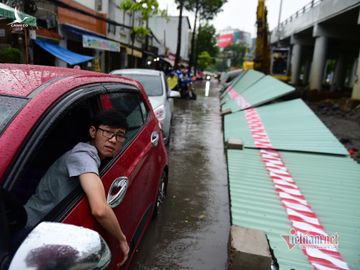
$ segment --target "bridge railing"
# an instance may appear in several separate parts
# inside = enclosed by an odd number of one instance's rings
[[[280,25],[274,29],[276,33],[277,30],[278,32],[278,27],[280,27],[280,29],[285,25],[291,22],[298,17],[303,14],[306,13],[313,8],[318,5],[325,0],[313,0],[311,1],[300,9],[300,10],[297,11],[292,15],[280,23]]]

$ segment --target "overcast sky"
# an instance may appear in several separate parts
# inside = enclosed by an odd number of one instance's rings
[[[256,28],[255,24],[256,20],[256,10],[258,2],[257,0],[228,0],[226,4],[222,7],[223,11],[216,16],[212,23],[218,31],[226,28],[229,26],[232,28],[237,28],[244,31],[250,32],[253,38],[256,34]],[[281,18],[281,20],[284,20],[293,14],[307,4],[311,2],[311,0],[283,0]],[[266,6],[268,10],[268,16],[267,18],[270,31],[277,26],[279,14],[280,4],[281,0],[266,0]],[[168,15],[179,15],[173,0],[158,0],[161,9],[168,9]],[[188,12],[184,13],[190,17],[191,26],[193,24],[194,16]]]

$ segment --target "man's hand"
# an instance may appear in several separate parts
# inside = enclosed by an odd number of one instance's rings
[[[120,245],[120,249],[124,257],[122,261],[117,266],[123,265],[128,257],[129,251],[129,247],[127,242],[126,237],[123,233],[116,217],[113,211],[107,203],[104,188],[100,178],[96,174],[92,173],[86,173],[79,176],[81,186],[86,194],[90,205],[92,215],[94,216],[97,221],[101,224],[103,228],[117,239]]]
[[[119,242],[120,246],[120,249],[124,256],[122,261],[117,264],[117,267],[119,267],[124,264],[128,257],[129,252],[129,248],[128,244],[126,240],[123,240]]]

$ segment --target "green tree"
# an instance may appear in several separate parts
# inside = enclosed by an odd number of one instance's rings
[[[119,8],[126,11],[140,12],[139,13],[141,14],[141,18],[145,23],[149,18],[150,16],[157,15],[166,16],[166,11],[164,10],[159,9],[159,5],[157,0],[124,0],[120,3]],[[136,26],[138,27],[133,27],[132,31],[135,35],[144,36],[148,35],[150,34],[150,30],[145,26]]]
[[[182,17],[183,7],[187,10],[195,13],[194,26],[192,38],[191,52],[190,59],[190,67],[194,63],[196,63],[196,59],[195,50],[196,44],[195,39],[198,19],[205,20],[211,20],[217,13],[221,11],[222,5],[228,0],[174,0],[178,4],[179,12],[178,38],[177,41],[177,50],[175,63],[177,64],[179,62],[181,45],[181,35]]]
[[[197,64],[199,67],[199,68],[203,70],[207,68],[212,64],[213,64],[213,59],[207,51],[203,51],[198,55]]]
[[[212,58],[216,57],[219,51],[219,48],[217,47],[216,36],[216,30],[213,25],[206,23],[206,24],[200,27],[198,32],[197,39],[197,43],[196,52],[195,50],[196,55],[200,55],[201,52],[206,51],[207,51]]]
[[[196,49],[199,44],[196,38],[197,25],[198,13],[199,15],[199,20],[205,20],[207,25],[207,20],[212,20],[217,13],[221,11],[221,7],[228,1],[226,0],[194,0],[189,2],[190,3],[184,7],[188,10],[195,10],[194,29],[193,28],[192,39],[191,51],[190,58],[190,67],[193,63],[196,71],[196,65],[197,61],[196,61],[198,53],[202,51]],[[201,28],[200,21],[199,22],[199,32]]]
[[[15,48],[5,48],[1,50],[0,51],[0,63],[21,63],[21,52],[19,49]]]
[[[220,72],[223,72],[227,70],[227,66],[226,59],[224,58],[216,58],[215,61],[215,69]]]
[[[241,68],[243,63],[246,52],[246,48],[244,45],[240,44],[231,44],[224,48],[223,54],[229,58],[231,59],[231,65],[232,67]]]
[[[148,20],[150,16],[157,15],[166,16],[166,11],[159,9],[159,5],[157,0],[123,0],[118,7],[122,10],[128,11],[132,11],[133,15],[132,18],[132,29],[130,34],[132,43],[131,45],[133,51],[135,38],[136,36],[144,38],[145,36],[145,49],[148,50],[148,39],[150,32],[148,25]],[[135,18],[134,13],[136,12],[140,13],[142,21],[146,22],[146,25],[138,26],[134,26]],[[134,66],[134,60],[132,60],[131,66]],[[145,57],[142,61],[146,61]]]

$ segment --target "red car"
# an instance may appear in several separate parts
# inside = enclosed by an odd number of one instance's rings
[[[129,258],[123,268],[127,268],[134,252],[152,218],[156,213],[166,194],[168,167],[168,161],[161,130],[147,97],[141,85],[135,81],[112,75],[65,68],[25,65],[0,64],[0,219],[0,268],[21,269],[34,266],[28,261],[39,261],[45,268],[36,269],[70,269],[71,267],[46,268],[46,264],[62,260],[57,249],[63,243],[68,247],[72,242],[80,247],[67,248],[66,258],[75,269],[117,269],[116,262],[121,261],[116,240],[107,233],[92,216],[88,202],[80,186],[56,206],[43,220],[55,223],[43,222],[30,233],[20,247],[10,251],[10,243],[24,224],[23,205],[34,192],[41,177],[57,158],[76,144],[87,139],[88,120],[99,111],[114,108],[126,114],[128,125],[127,138],[121,151],[113,158],[101,166],[99,171],[107,196],[108,202],[112,207],[130,246]],[[90,230],[82,230],[65,224],[70,224],[87,228],[97,232],[92,234],[100,237],[95,242],[91,239],[90,244],[100,241],[96,248],[91,251],[85,235],[90,235]],[[41,248],[34,246],[35,238],[42,238]],[[50,239],[55,236],[64,239],[59,242]],[[109,255],[107,246],[111,252],[112,260]]]

